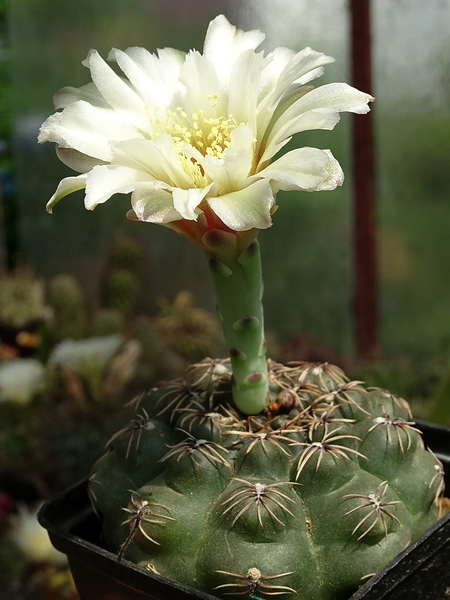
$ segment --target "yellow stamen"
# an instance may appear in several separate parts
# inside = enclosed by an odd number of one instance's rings
[[[226,117],[219,113],[220,100],[218,93],[208,94],[207,99],[212,101],[211,108],[216,109],[216,117],[205,117],[205,112],[200,109],[189,117],[182,107],[178,106],[174,110],[168,109],[164,120],[157,118],[158,107],[154,107],[155,118],[150,119],[150,133],[151,139],[156,140],[161,134],[166,133],[170,134],[176,147],[182,168],[192,179],[197,187],[203,187],[209,183],[202,167],[196,160],[183,150],[186,145],[192,146],[204,156],[208,155],[218,159],[223,159],[230,145],[232,132],[238,125],[232,114]]]

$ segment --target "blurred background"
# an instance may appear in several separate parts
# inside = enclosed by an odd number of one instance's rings
[[[0,432],[0,533],[9,549],[14,527],[19,528],[21,514],[34,508],[38,500],[85,476],[117,422],[114,410],[155,381],[178,375],[185,364],[209,355],[224,355],[214,311],[215,299],[202,253],[165,228],[125,220],[130,199],[120,195],[90,213],[83,208],[82,194],[73,194],[48,215],[44,206],[59,182],[70,171],[57,160],[52,144],[37,145],[38,126],[53,112],[52,95],[64,85],[81,86],[89,81],[89,72],[80,64],[91,47],[106,57],[111,47],[143,46],[152,51],[164,46],[201,49],[208,22],[221,12],[242,29],[259,28],[266,33],[265,51],[283,44],[297,50],[309,46],[337,58],[317,84],[351,80],[351,47],[350,2],[345,0],[82,0],[76,2],[45,0],[0,0]],[[271,355],[278,360],[335,361],[351,375],[410,399],[416,416],[444,424],[450,423],[450,201],[447,178],[450,166],[450,0],[374,0],[370,1],[375,164],[376,218],[377,349],[368,357],[358,353],[354,313],[353,187],[352,122],[346,114],[334,132],[308,132],[297,137],[296,144],[330,148],[346,172],[345,186],[331,193],[280,193],[274,227],[260,234],[264,265],[266,324]],[[48,567],[45,577],[29,565],[52,560],[33,557],[0,570],[0,598],[12,599],[76,597],[68,579],[48,580],[62,573],[59,566]],[[0,546],[0,564],[11,553]],[[23,557],[20,542],[16,540],[17,553]]]

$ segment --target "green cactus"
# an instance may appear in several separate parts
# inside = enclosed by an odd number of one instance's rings
[[[87,319],[84,295],[79,284],[74,276],[67,274],[59,274],[51,279],[48,290],[49,302],[53,312],[52,337],[57,341],[61,341],[67,338],[80,339],[86,335],[87,325]]]
[[[117,268],[129,271],[137,277],[141,276],[144,268],[146,257],[146,252],[144,246],[139,240],[121,233],[117,233],[114,238],[110,254],[110,263],[112,268]]]
[[[301,363],[288,367],[268,361],[270,404],[258,415],[244,416],[233,403],[230,361],[208,359],[189,370],[186,378],[155,388],[135,401],[136,416],[129,425],[116,433],[107,444],[107,453],[94,465],[88,488],[95,510],[103,515],[103,536],[111,551],[152,571],[223,598],[231,594],[257,598],[276,594],[294,600],[335,600],[348,598],[357,588],[438,518],[438,499],[443,489],[443,467],[432,453],[426,450],[405,401],[381,389],[365,389],[360,381],[349,381],[338,367],[327,364]]]
[[[106,336],[121,333],[125,327],[125,321],[122,313],[118,310],[111,308],[104,308],[96,312],[93,319],[92,329],[94,336]]]
[[[140,289],[140,281],[133,273],[124,269],[115,269],[110,272],[107,280],[106,299],[107,306],[112,309],[119,311],[123,315],[127,317],[131,315],[135,307]]]
[[[145,251],[141,243],[137,240],[131,237],[118,233],[115,236],[111,246],[107,269],[105,284],[105,300],[107,307],[117,310],[125,317],[129,317],[135,310],[141,288],[141,282],[143,271],[145,264]]]
[[[220,339],[220,327],[215,317],[207,311],[194,305],[194,296],[189,291],[180,291],[171,305],[165,298],[160,301],[161,310],[157,318],[157,326],[166,340],[170,348],[188,362],[195,362],[202,359],[206,355],[214,354]]]
[[[44,285],[40,280],[36,279],[32,272],[26,268],[22,267],[7,275],[0,278],[0,322],[14,328],[20,328],[25,327],[34,322],[44,320],[47,315],[47,308],[45,304],[44,293]]]

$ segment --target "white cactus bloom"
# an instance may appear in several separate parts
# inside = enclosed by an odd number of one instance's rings
[[[40,524],[37,519],[37,513],[39,509],[35,511],[29,511],[25,506],[21,506],[17,515],[13,518],[10,536],[12,541],[17,545],[29,561],[39,563],[48,563],[57,566],[62,566],[67,564],[67,556],[54,548],[51,543],[47,531]]]
[[[49,359],[49,364],[53,365],[57,365],[69,368],[81,375],[95,371],[101,371],[113,357],[124,343],[124,339],[118,333],[106,336],[96,336],[79,340],[68,339],[61,342],[52,350]]]
[[[18,358],[12,360],[3,362],[0,366],[0,402],[9,402],[21,404],[28,404],[38,392],[42,390],[44,384],[45,372],[44,366],[38,360],[30,358]]]
[[[120,76],[92,49],[83,64],[91,70],[92,82],[80,88],[66,87],[55,95],[55,107],[63,110],[49,117],[40,128],[39,142],[56,141],[59,159],[81,175],[63,179],[48,204],[49,212],[60,199],[76,190],[85,189],[85,208],[92,209],[116,193],[131,193],[131,218],[162,224],[202,222],[209,227],[240,231],[269,228],[275,207],[275,195],[278,190],[330,190],[343,183],[343,172],[330,151],[307,147],[298,148],[278,157],[278,153],[294,134],[313,129],[333,130],[342,112],[367,113],[371,96],[342,83],[332,83],[316,88],[306,85],[323,73],[323,67],[335,60],[308,47],[298,52],[282,47],[277,48],[266,56],[257,50],[265,36],[257,30],[245,32],[236,28],[221,14],[209,24],[202,54],[195,50],[185,53],[167,47],[153,54],[139,47],[111,51],[108,58],[116,63],[125,76]]]

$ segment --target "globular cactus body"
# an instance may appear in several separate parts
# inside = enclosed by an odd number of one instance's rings
[[[208,592],[220,598],[231,595],[263,598],[277,595],[295,600],[336,600],[345,599],[437,519],[437,500],[443,489],[442,465],[424,446],[406,402],[380,389],[367,389],[359,382],[350,382],[336,366],[301,363],[287,367],[269,362],[270,404],[261,414],[243,417],[232,404],[230,370],[227,361],[206,361],[191,370],[190,378],[153,389],[136,402],[136,418],[109,441],[106,454],[94,465],[89,490],[95,509],[103,515],[103,535],[108,547],[122,557],[170,578]]]

